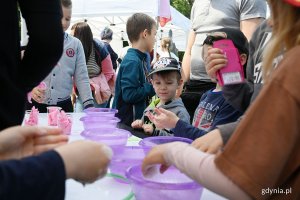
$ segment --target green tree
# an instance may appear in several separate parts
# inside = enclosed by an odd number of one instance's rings
[[[190,14],[191,10],[194,0],[170,0],[170,4],[181,13],[185,16],[189,18],[190,18]]]

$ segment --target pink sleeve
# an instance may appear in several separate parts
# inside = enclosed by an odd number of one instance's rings
[[[113,69],[111,58],[109,54],[108,54],[106,58],[105,56],[105,60],[104,58],[101,63],[102,71],[102,72],[105,76],[107,81],[108,81],[114,76],[115,72]]]
[[[227,198],[232,199],[245,199],[243,200],[251,199],[248,195],[235,184],[224,175],[216,166],[214,160],[216,155],[205,153],[192,147],[192,146],[185,143],[178,142],[174,142],[169,144],[168,151],[165,151],[164,156],[165,160],[170,164],[174,165],[181,171],[191,178],[195,180],[206,188]]]

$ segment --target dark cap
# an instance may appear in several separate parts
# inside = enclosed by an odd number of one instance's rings
[[[228,39],[232,40],[233,43],[240,53],[245,53],[248,57],[249,51],[249,44],[247,39],[243,33],[238,29],[230,28],[223,28],[221,29],[216,30],[213,32],[222,32],[226,34],[226,38],[222,37],[223,36],[218,36],[208,35],[204,41],[203,44],[205,44],[212,45],[214,41],[220,40],[223,39]]]
[[[181,71],[181,67],[177,60],[173,58],[162,57],[153,65],[153,69],[151,71],[148,76],[149,76],[155,73],[165,71],[176,71],[180,73]]]

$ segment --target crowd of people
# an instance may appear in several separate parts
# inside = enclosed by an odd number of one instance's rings
[[[118,109],[117,116],[121,123],[143,132],[149,136],[175,136],[193,139],[192,145],[179,142],[158,145],[151,150],[143,161],[142,172],[147,177],[156,163],[160,165],[160,173],[164,173],[172,165],[207,188],[229,199],[300,199],[300,145],[299,112],[300,98],[298,90],[300,71],[298,66],[300,50],[300,3],[296,0],[263,0],[235,0],[225,1],[195,0],[191,13],[192,28],[189,35],[187,47],[181,63],[176,51],[172,52],[173,38],[162,38],[157,61],[151,64],[150,56],[153,52],[157,32],[155,19],[145,14],[136,13],[129,17],[126,23],[126,30],[131,46],[120,59],[109,43],[113,40],[113,31],[107,26],[100,34],[101,40],[95,39],[88,22],[78,22],[73,25],[70,34],[66,32],[70,25],[72,14],[72,0],[46,0],[42,3],[36,0],[28,3],[19,0],[17,7],[17,2],[5,1],[0,15],[9,19],[10,23],[5,22],[6,32],[2,32],[0,51],[2,56],[0,60],[0,90],[5,96],[0,102],[0,199],[64,199],[65,187],[65,180],[71,178],[83,183],[89,183],[105,176],[113,152],[107,145],[86,141],[79,141],[68,143],[68,137],[58,128],[27,126],[21,126],[25,110],[34,106],[41,112],[47,112],[48,105],[61,107],[65,112],[79,112],[90,107],[110,107]],[[242,72],[233,78],[238,81],[233,84],[223,84],[221,71],[232,64],[231,55],[227,55],[225,50],[214,45],[221,42],[232,43],[237,62]],[[29,41],[21,57],[19,41],[18,9],[20,9],[28,28]],[[292,189],[290,194],[281,193],[262,194],[264,188]],[[266,20],[266,7],[268,3],[272,15]]]

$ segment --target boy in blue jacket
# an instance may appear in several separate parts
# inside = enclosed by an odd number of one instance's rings
[[[153,87],[147,77],[148,73],[146,58],[147,57],[146,53],[152,50],[155,42],[156,28],[156,23],[152,18],[145,14],[139,13],[134,13],[128,20],[126,26],[127,35],[132,45],[132,48],[130,48],[122,61],[117,77],[115,91],[115,95],[112,107],[118,109],[117,117],[121,118],[121,122],[129,126],[130,126],[133,121],[141,118],[150,98],[155,94]]]
[[[228,103],[223,96],[221,87],[217,82],[216,88],[210,90],[204,93],[200,100],[199,104],[195,112],[192,125],[189,124],[179,119],[177,116],[170,112],[163,109],[156,109],[156,116],[150,114],[149,118],[153,121],[156,127],[163,128],[173,128],[174,136],[184,137],[192,139],[195,139],[202,136],[208,132],[214,129],[218,125],[224,124],[236,121],[243,113],[237,110]],[[208,48],[212,47],[213,43],[218,40],[225,39],[230,39],[239,52],[240,56],[240,61],[243,66],[246,66],[248,54],[248,43],[246,38],[242,32],[236,29],[228,28],[224,28],[218,30],[210,35],[208,35],[203,44],[203,51],[202,55],[204,59],[204,61],[207,56],[207,52]]]

